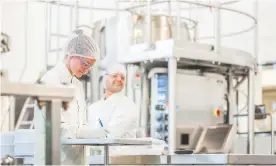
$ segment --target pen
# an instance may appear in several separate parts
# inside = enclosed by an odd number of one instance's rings
[[[102,128],[104,127],[102,122],[101,119],[98,119],[99,123]],[[105,135],[107,139],[107,135],[105,133]]]

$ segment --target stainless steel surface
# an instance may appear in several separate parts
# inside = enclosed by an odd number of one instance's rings
[[[46,103],[46,107],[48,105],[46,113],[46,120],[50,120],[50,132],[49,129],[45,139],[51,144],[47,144],[46,149],[46,163],[49,164],[60,165],[60,117],[61,101],[69,101],[73,99],[74,93],[74,88],[57,87],[45,85],[35,84],[29,84],[11,83],[7,80],[3,81],[1,77],[1,96],[27,96],[34,97]],[[47,123],[46,125],[46,132],[47,130]],[[47,137],[50,136],[50,138]],[[42,153],[44,152],[39,152]]]
[[[31,84],[17,83],[13,83],[2,81],[1,84],[1,96],[24,96],[37,97],[45,99],[61,98],[64,101],[70,101],[72,98],[74,94],[74,90],[73,88],[63,87],[54,86],[38,84]]]
[[[250,154],[254,154],[254,128],[255,112],[254,95],[254,82],[255,82],[254,78],[255,74],[253,69],[250,69],[248,75],[248,151],[249,149],[248,153]]]
[[[176,101],[175,99],[176,97],[175,93],[176,95],[175,89],[176,91],[176,78],[177,66],[177,62],[176,58],[172,57],[168,60],[168,94],[169,92],[168,101],[168,116],[169,114],[168,121],[168,126],[169,124],[168,131],[168,140],[169,154],[174,154],[175,148],[176,130],[175,115]]]
[[[205,64],[209,66],[213,66],[218,69],[224,67],[230,68],[229,67],[230,64],[233,69],[237,70],[241,70],[245,73],[246,68],[251,68],[255,67],[255,61],[253,57],[248,53],[237,49],[221,48],[220,55],[216,54],[212,49],[213,46],[208,44],[199,44],[182,41],[170,40],[165,40],[167,41],[162,41],[155,45],[156,46],[155,50],[148,51],[140,50],[139,51],[137,47],[133,46],[130,50],[124,57],[119,60],[122,63],[137,63],[143,61],[153,61],[153,63],[172,57],[180,58],[179,63],[187,64],[191,64],[194,60],[198,61],[195,64],[202,66]],[[212,62],[216,62],[218,61],[222,63],[220,65],[216,64],[211,64]]]
[[[124,156],[115,156],[109,157],[110,164],[119,165],[156,165],[275,165],[276,161],[276,157],[272,155],[248,155],[228,154],[186,154],[182,155],[172,155],[168,156],[148,155]],[[89,164],[103,164],[104,156],[91,156],[90,161],[94,160],[94,163]]]
[[[150,40],[150,43],[154,43],[158,41],[165,40],[173,38],[173,37],[177,39],[181,37],[182,40],[188,41],[190,38],[189,32],[186,24],[182,22],[180,22],[181,20],[178,21],[169,16],[164,16],[154,15],[150,16],[151,20],[151,27],[148,27],[148,23],[146,29],[146,33],[143,26],[145,21],[147,23],[149,20],[143,16],[141,15],[136,15],[138,16],[134,16],[134,36],[133,41],[135,44],[139,44],[144,42],[148,44],[148,40]],[[145,39],[141,38],[146,35],[143,34],[149,34],[149,30],[151,33],[150,37],[147,35]],[[178,28],[177,23],[180,27]]]
[[[136,139],[118,139],[108,138],[106,139],[62,139],[62,144],[67,145],[90,145],[97,146],[110,145],[114,146],[119,145],[150,145],[153,143],[150,141],[148,141]]]
[[[239,50],[235,49],[221,48],[220,53],[220,54],[215,53],[211,48],[212,46],[204,44],[199,44],[187,43],[186,41],[185,45],[178,43],[174,42],[174,48],[173,46],[174,56],[181,58],[184,58],[194,60],[215,62],[219,62],[222,64],[226,64],[243,67],[248,67],[252,68],[255,67],[255,61],[253,57],[249,53]]]
[[[128,156],[110,156],[109,159],[109,165],[151,165],[160,164],[161,166],[160,156],[147,155],[141,156],[134,155],[130,155]],[[103,156],[89,156],[88,159],[88,163],[91,165],[103,165],[104,163],[105,157]]]
[[[178,155],[170,156],[171,158],[171,163],[172,165],[177,164],[181,164],[186,165],[184,164],[199,165],[222,165],[226,164],[233,165],[244,165],[242,164],[249,165],[275,165],[276,161],[276,157],[273,155],[249,155],[243,154],[245,155],[233,154],[193,154],[191,155]]]
[[[107,138],[105,139],[62,139],[62,141],[61,141],[63,145],[87,145],[100,146],[104,146],[104,165],[109,165],[109,146],[113,146],[132,145],[151,145],[152,143],[152,141],[148,141],[136,139],[119,139]],[[97,164],[99,164],[98,162]]]

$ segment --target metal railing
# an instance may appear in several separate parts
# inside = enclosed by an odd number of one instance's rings
[[[269,116],[271,121],[270,128],[271,126],[271,134],[270,132],[271,136],[271,153],[273,156],[275,152],[274,148],[275,144],[275,134],[274,125],[274,121],[272,113],[255,113],[255,117],[258,116]],[[238,114],[234,115],[235,118],[242,117],[248,117],[248,114]],[[266,132],[257,132],[260,133],[268,133]],[[255,130],[254,133],[256,133]]]

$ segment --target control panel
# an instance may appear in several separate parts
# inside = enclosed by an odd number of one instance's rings
[[[151,116],[151,136],[157,139],[164,140],[167,144],[168,142],[168,112],[167,108],[168,94],[168,76],[166,75],[155,75],[155,78],[153,82],[156,86],[153,86],[157,88],[152,89],[153,95],[152,93],[153,98],[151,98],[152,103]]]
[[[207,75],[203,76],[194,74],[186,74],[178,73],[177,76],[175,96],[175,102],[176,106],[175,111],[175,124],[183,126],[190,125],[195,125],[206,126],[218,124],[223,122],[223,112],[221,111],[225,102],[224,98],[226,86],[218,84],[218,80],[223,80],[223,77],[215,77],[212,75]],[[157,139],[163,140],[168,144],[169,131],[169,126],[168,93],[168,74],[156,74],[151,77],[151,89],[150,98],[151,102],[150,115],[150,136]],[[184,133],[183,140],[187,138]],[[182,135],[185,129],[181,129]],[[185,146],[181,144],[182,147]]]

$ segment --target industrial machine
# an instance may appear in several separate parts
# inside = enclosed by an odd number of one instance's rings
[[[219,114],[214,114],[214,111],[219,110],[223,111],[225,103],[224,97],[226,92],[226,82],[224,77],[220,75],[206,72],[204,73],[199,70],[188,70],[180,69],[177,70],[176,83],[176,106],[175,110],[176,118],[175,120],[176,126],[196,125],[200,125],[204,126],[213,125],[224,122],[224,118],[223,113]],[[154,68],[150,70],[148,77],[149,77],[151,81],[151,92],[150,97],[151,101],[150,112],[150,121],[151,127],[150,129],[151,137],[157,138],[168,142],[168,120],[169,116],[168,107],[168,79],[167,70],[164,68]]]

